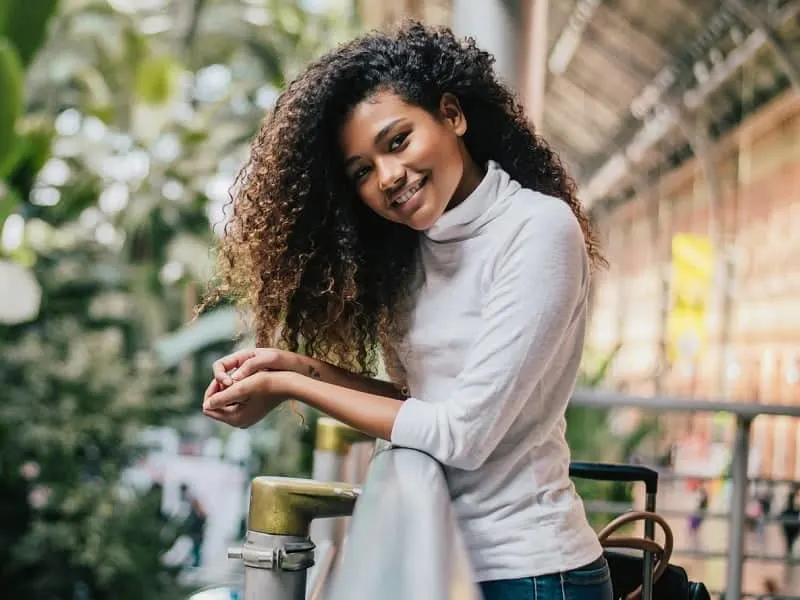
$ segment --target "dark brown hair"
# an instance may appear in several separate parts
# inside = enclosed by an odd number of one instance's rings
[[[299,350],[363,374],[374,373],[379,344],[395,335],[399,308],[407,298],[419,243],[419,233],[375,215],[358,198],[343,169],[337,141],[341,124],[355,105],[377,91],[389,90],[435,114],[444,92],[457,96],[469,125],[464,142],[479,165],[492,158],[525,187],[563,199],[570,206],[582,227],[590,260],[596,266],[604,263],[588,220],[576,196],[576,186],[549,145],[536,134],[512,92],[495,78],[492,55],[478,48],[472,39],[459,40],[448,29],[432,28],[411,22],[390,33],[369,33],[333,50],[309,66],[280,96],[253,143],[248,164],[243,169],[232,194],[232,215],[219,245],[220,280],[207,299],[207,304],[226,296],[244,303],[254,313],[257,345]]]

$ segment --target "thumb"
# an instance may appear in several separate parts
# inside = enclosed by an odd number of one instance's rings
[[[231,375],[232,380],[235,382],[243,380],[250,375],[268,367],[264,364],[264,360],[258,357],[252,357],[243,362]]]
[[[267,370],[282,370],[281,359],[281,355],[277,351],[270,349],[264,349],[242,362],[232,375],[233,381],[239,381],[257,372]]]

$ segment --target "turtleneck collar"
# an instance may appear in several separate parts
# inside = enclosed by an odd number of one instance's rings
[[[493,214],[492,207],[500,198],[504,198],[516,191],[520,186],[494,161],[488,160],[486,174],[476,188],[457,206],[447,211],[425,232],[425,236],[434,242],[443,242],[470,237],[492,218]]]

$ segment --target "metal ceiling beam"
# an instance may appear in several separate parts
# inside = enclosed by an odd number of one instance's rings
[[[739,16],[742,20],[755,30],[761,30],[772,48],[781,67],[784,71],[796,92],[800,94],[800,65],[793,59],[785,41],[759,10],[751,6],[744,0],[725,0]]]
[[[679,124],[684,115],[700,107],[710,93],[716,90],[739,68],[754,56],[767,40],[766,33],[761,29],[756,29],[735,49],[713,68],[704,82],[689,89],[676,84],[687,79],[693,65],[684,60],[682,67],[678,67],[679,60],[664,69],[640,96],[641,104],[632,104],[631,109],[635,116],[642,118],[648,114],[652,115],[631,135],[627,135],[616,145],[618,149],[614,155],[593,172],[588,182],[581,190],[582,200],[588,208],[608,194],[619,180],[631,173],[633,166],[643,158],[646,152],[662,139],[670,131]],[[716,39],[728,30],[720,31],[719,24],[730,23],[730,10],[727,4],[723,4],[722,9],[710,20],[715,30],[702,32],[694,44],[690,45],[689,57],[697,56],[703,47],[706,53],[710,48],[708,41]],[[800,2],[794,2],[778,13],[771,25],[776,27],[800,13]]]
[[[548,61],[548,68],[552,74],[559,75],[565,72],[580,44],[584,32],[596,11],[603,0],[578,0],[575,5],[566,25],[562,30],[550,54]]]

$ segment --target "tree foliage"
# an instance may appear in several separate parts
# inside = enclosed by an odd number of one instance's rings
[[[37,600],[170,600],[183,597],[174,570],[163,565],[160,557],[176,537],[175,528],[160,517],[156,496],[125,484],[124,470],[142,457],[136,435],[149,424],[180,423],[195,412],[210,357],[234,344],[216,344],[168,369],[158,363],[153,344],[189,321],[199,285],[207,279],[213,233],[210,223],[221,219],[220,208],[256,129],[281,87],[303,64],[345,34],[347,26],[340,15],[310,13],[296,3],[274,0],[150,0],[143,2],[124,0],[0,0],[0,280],[0,350],[0,587],[3,597]],[[270,438],[283,455],[303,459],[297,427],[281,426]],[[39,287],[33,311],[5,311],[16,300],[28,302],[22,289],[31,280]],[[270,459],[286,473],[302,467]]]

